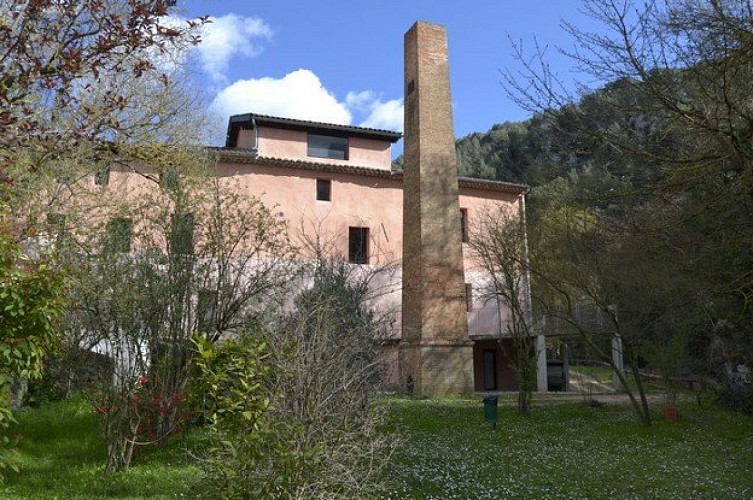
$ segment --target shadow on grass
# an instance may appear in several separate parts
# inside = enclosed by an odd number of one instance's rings
[[[198,468],[185,459],[184,446],[190,444],[192,436],[177,438],[175,444],[159,449],[142,449],[127,472],[106,474],[103,470],[106,459],[105,445],[100,438],[99,418],[87,401],[80,399],[46,404],[38,408],[20,412],[17,416],[18,422],[10,431],[10,435],[20,435],[20,439],[11,457],[12,461],[18,468],[18,472],[5,471],[6,480],[0,489],[0,499],[11,498],[173,498],[186,493],[187,487],[199,473]]]
[[[45,461],[54,458],[75,458],[77,463],[103,462],[105,455],[104,445],[99,439],[99,422],[91,407],[85,400],[78,399],[62,403],[46,404],[39,408],[22,412],[17,415],[18,422],[11,430],[11,434],[20,438],[16,449],[31,462]]]

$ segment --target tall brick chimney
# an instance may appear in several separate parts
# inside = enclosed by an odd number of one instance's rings
[[[472,345],[468,336],[456,155],[449,80],[447,40],[445,27],[418,21],[405,35],[405,85],[403,229],[403,276],[402,317],[403,347],[401,353],[401,374],[408,390],[420,395],[469,393],[473,390],[473,368]]]

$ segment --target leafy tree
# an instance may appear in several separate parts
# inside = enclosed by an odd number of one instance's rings
[[[621,321],[628,314],[620,308],[633,296],[621,289],[625,282],[624,267],[615,267],[620,251],[619,241],[615,242],[592,211],[566,205],[541,216],[530,232],[531,266],[533,277],[533,288],[538,318],[549,334],[570,335],[579,338],[598,356],[599,360],[611,365],[622,387],[626,390],[638,418],[646,426],[651,426],[651,417],[645,392],[639,376],[637,362],[645,333],[640,324]],[[621,368],[614,360],[610,339],[616,336],[621,339],[628,363],[636,381],[636,390],[632,389]],[[630,279],[629,284],[642,284],[638,279]],[[550,331],[554,323],[556,331]]]
[[[0,469],[6,467],[4,448],[11,442],[5,433],[13,418],[10,408],[10,394],[11,384],[18,379],[38,378],[41,374],[44,356],[59,345],[58,322],[62,311],[63,297],[63,275],[55,271],[54,264],[44,259],[32,260],[25,254],[17,243],[6,234],[0,233],[0,312],[0,413]]]
[[[167,15],[173,1],[147,0],[124,2],[113,0],[36,0],[22,1],[0,0],[0,58],[3,70],[0,87],[0,233],[32,254],[47,245],[49,232],[56,232],[75,221],[71,217],[64,223],[58,212],[58,200],[72,197],[69,186],[76,180],[106,166],[112,161],[112,141],[151,137],[172,122],[169,111],[179,109],[174,89],[163,65],[173,51],[198,41],[195,30],[205,21],[198,20],[183,24],[172,22]],[[4,244],[0,258],[14,266],[20,263],[11,247]]]
[[[291,254],[285,227],[260,201],[243,193],[232,181],[208,175],[207,169],[215,162],[210,152],[184,147],[150,145],[148,151],[151,158],[149,166],[130,165],[142,174],[126,173],[132,182],[142,182],[138,195],[83,185],[68,207],[68,216],[89,222],[75,227],[68,234],[69,245],[61,252],[68,259],[71,276],[70,308],[66,317],[66,338],[71,349],[95,349],[113,360],[111,371],[107,366],[89,396],[102,416],[103,436],[108,447],[108,470],[127,470],[137,447],[160,443],[175,431],[182,422],[186,388],[194,366],[193,334],[200,331],[212,343],[245,326],[250,318],[281,299],[278,295],[291,274],[286,266]],[[181,165],[180,175],[171,179],[171,165]],[[139,155],[145,153],[139,145],[132,146]]]

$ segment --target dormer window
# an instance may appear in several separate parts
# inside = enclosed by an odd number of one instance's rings
[[[310,157],[345,160],[348,160],[348,138],[335,136],[321,135],[308,133],[308,144],[307,155]]]

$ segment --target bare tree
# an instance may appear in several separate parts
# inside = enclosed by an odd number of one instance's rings
[[[580,338],[597,355],[599,360],[610,365],[619,381],[619,385],[627,392],[637,416],[645,426],[652,425],[648,402],[639,371],[638,358],[644,343],[650,340],[650,335],[658,320],[655,308],[647,306],[649,302],[658,300],[661,296],[648,288],[653,284],[668,286],[672,282],[652,272],[662,268],[645,258],[644,248],[628,247],[620,232],[613,233],[608,228],[600,226],[592,213],[570,209],[562,209],[548,219],[542,218],[531,235],[531,254],[536,302],[540,307],[542,315],[565,326],[564,331]],[[635,387],[629,383],[614,351],[613,337],[618,338],[632,374]]]
[[[182,403],[193,366],[192,336],[200,331],[213,343],[241,328],[270,304],[279,303],[282,286],[290,279],[289,261],[292,249],[287,240],[286,228],[261,202],[206,171],[214,160],[210,152],[166,146],[152,150],[154,167],[142,169],[142,177],[130,172],[129,177],[147,179],[138,197],[119,194],[116,205],[109,205],[110,197],[93,191],[90,199],[77,199],[70,210],[88,223],[73,227],[67,249],[73,281],[71,309],[67,323],[71,338],[83,343],[76,347],[96,349],[113,359],[113,373],[103,373],[97,405],[103,415],[104,435],[108,445],[108,470],[127,469],[136,446],[161,442],[174,431],[181,418]],[[170,164],[183,167],[180,172],[167,169]]]
[[[469,240],[469,244],[475,257],[489,280],[482,292],[485,299],[497,301],[509,310],[509,316],[503,331],[499,332],[498,341],[504,350],[503,339],[508,338],[512,340],[513,352],[508,353],[514,360],[513,368],[518,379],[519,388],[517,409],[520,414],[526,415],[530,413],[532,397],[536,382],[536,357],[530,298],[527,239],[524,217],[519,213],[511,213],[505,206],[494,209],[490,208],[480,213],[478,220],[474,222]]]
[[[167,15],[176,2],[171,0],[137,0],[133,2],[76,0],[72,1],[52,0],[3,0],[0,4],[0,59],[3,69],[3,83],[0,87],[0,120],[3,167],[14,160],[20,151],[30,145],[38,144],[52,150],[73,145],[79,140],[101,139],[109,133],[116,134],[129,127],[146,126],[143,118],[132,122],[123,119],[125,110],[133,109],[131,83],[135,80],[148,80],[155,76],[167,86],[169,81],[168,71],[157,63],[162,60],[166,62],[185,46],[198,43],[198,29],[205,20],[198,20],[181,23]]]
[[[378,432],[382,415],[373,399],[381,385],[379,350],[379,326],[376,314],[368,308],[370,271],[335,260],[326,259],[307,264],[303,291],[297,292],[294,309],[258,322],[238,339],[209,350],[200,346],[205,355],[201,367],[211,398],[208,402],[214,440],[210,452],[202,461],[207,475],[202,481],[209,496],[221,495],[231,498],[357,498],[377,495],[384,485],[383,471],[394,448],[395,440]]]
[[[554,117],[555,133],[586,139],[578,144],[609,151],[604,163],[628,160],[646,172],[637,183],[630,182],[629,173],[621,178],[621,185],[587,208],[604,235],[611,234],[608,264],[578,271],[599,285],[604,316],[610,317],[605,305],[620,303],[621,316],[614,321],[615,328],[628,329],[645,340],[660,342],[662,331],[673,331],[677,339],[685,337],[683,351],[692,346],[694,360],[707,362],[695,367],[726,382],[727,387],[739,387],[740,373],[735,367],[751,363],[749,298],[753,284],[748,248],[753,238],[753,181],[753,109],[750,104],[753,67],[750,63],[753,50],[753,10],[747,0],[662,1],[584,0],[581,10],[600,25],[593,33],[566,22],[564,28],[574,41],[574,49],[563,51],[588,80],[605,86],[595,92],[585,84],[572,87],[550,71],[542,49],[531,56],[517,46],[521,71],[506,74],[507,91],[529,109]],[[643,281],[631,280],[631,275],[643,275]],[[602,252],[585,246],[582,252]],[[626,313],[626,306],[642,305]]]
[[[314,264],[311,288],[303,291],[296,301],[296,309],[287,319],[279,342],[292,348],[288,357],[280,359],[284,364],[278,383],[282,398],[277,408],[279,419],[297,421],[301,431],[294,446],[304,457],[293,498],[361,497],[374,494],[381,480],[380,473],[387,463],[393,440],[377,432],[382,415],[373,400],[382,385],[382,363],[379,357],[381,320],[385,319],[369,308],[370,284],[376,271],[346,264],[338,260],[319,260]]]

